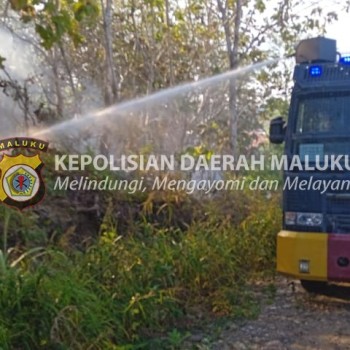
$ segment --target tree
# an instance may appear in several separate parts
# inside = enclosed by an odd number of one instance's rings
[[[243,5],[242,0],[237,0],[234,9],[234,19],[233,34],[231,28],[231,24],[228,17],[229,5],[228,0],[223,4],[221,0],[217,0],[218,8],[221,15],[222,24],[224,29],[226,42],[226,46],[229,62],[229,68],[232,70],[237,69],[239,64],[239,55],[240,39]],[[231,142],[231,146],[233,153],[237,153],[237,146],[238,122],[237,99],[237,86],[235,82],[230,81],[229,92],[229,107],[231,115],[230,118]]]
[[[105,73],[106,90],[105,93],[105,104],[109,105],[117,101],[118,97],[118,80],[116,75],[113,54],[112,24],[112,0],[101,0],[101,6],[103,17],[103,22],[105,54],[105,66],[106,64]]]
[[[11,7],[20,14],[25,26],[35,28],[36,34],[21,36],[35,47],[40,54],[44,66],[50,67],[51,73],[49,79],[37,75],[36,80],[43,90],[38,98],[38,92],[29,91],[29,97],[37,107],[42,103],[55,109],[57,116],[65,118],[140,95],[145,95],[181,82],[194,80],[261,61],[269,57],[292,53],[292,47],[306,32],[321,33],[324,24],[321,20],[324,14],[317,4],[310,6],[308,12],[300,10],[301,1],[277,0],[274,6],[264,0],[189,0],[180,3],[174,0],[102,0],[98,3],[93,1],[12,0]],[[239,153],[248,147],[247,132],[262,126],[261,119],[271,98],[287,98],[287,93],[290,69],[287,64],[286,68],[269,69],[242,79],[231,81],[227,89],[224,84],[214,88],[195,91],[170,101],[162,101],[156,106],[133,111],[132,118],[138,117],[140,121],[118,120],[117,125],[109,125],[108,130],[113,130],[112,143],[118,143],[119,152],[130,144],[128,136],[135,140],[135,148],[150,144],[156,151],[179,151],[191,145],[210,147],[220,151]],[[88,133],[106,133],[95,125]],[[330,20],[336,18],[334,13],[324,17]],[[12,26],[13,35],[18,35],[18,29]],[[7,16],[12,13],[10,9],[6,9]],[[124,130],[115,130],[123,124]]]

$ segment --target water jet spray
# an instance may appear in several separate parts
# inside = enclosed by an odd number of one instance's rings
[[[250,72],[261,69],[265,67],[278,62],[282,58],[276,58],[257,63],[238,69],[213,76],[201,79],[197,81],[180,84],[174,87],[164,89],[149,95],[119,103],[98,111],[87,114],[83,116],[65,121],[42,130],[32,132],[30,136],[41,137],[50,133],[59,132],[68,128],[71,130],[71,128],[84,124],[90,123],[96,120],[100,120],[108,116],[114,117],[112,116],[120,115],[137,110],[143,109],[147,107],[166,102],[171,98],[182,95],[200,88],[205,88],[210,86],[214,86],[219,83],[228,80],[235,79]]]

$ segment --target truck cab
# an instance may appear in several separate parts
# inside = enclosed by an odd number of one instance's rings
[[[300,279],[307,290],[331,281],[350,282],[350,160],[350,86],[350,56],[342,56],[337,53],[335,40],[319,37],[301,41],[296,50],[296,62],[293,78],[294,83],[287,122],[281,116],[273,119],[270,125],[270,143],[284,143],[284,152],[288,160],[288,166],[284,170],[283,199],[283,230],[277,234],[277,272]],[[299,158],[299,163],[294,161]]]

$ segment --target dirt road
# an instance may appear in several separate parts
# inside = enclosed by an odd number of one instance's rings
[[[272,302],[264,302],[260,315],[256,320],[247,321],[241,324],[232,324],[224,331],[214,343],[202,346],[198,343],[196,349],[231,350],[250,350],[321,350],[350,349],[350,289],[344,288],[330,291],[331,296],[320,296],[310,295],[303,290],[298,281],[292,282],[280,277],[276,282],[276,294]]]

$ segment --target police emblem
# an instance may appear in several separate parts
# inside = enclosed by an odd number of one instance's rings
[[[14,156],[6,154],[4,154],[0,162],[0,201],[10,206],[16,207],[21,210],[38,203],[43,199],[45,192],[45,187],[44,182],[41,176],[41,170],[44,165],[38,154],[32,155],[26,155],[21,153]],[[0,151],[17,148],[22,149],[26,148],[35,150],[46,151],[48,147],[48,143],[43,141],[25,138],[14,138],[0,141]]]

